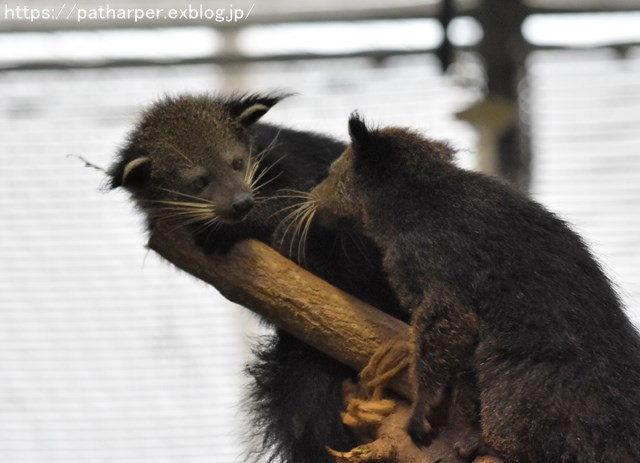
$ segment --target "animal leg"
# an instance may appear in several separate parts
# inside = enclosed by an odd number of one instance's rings
[[[448,420],[448,407],[443,406],[444,416],[437,415],[436,411],[443,402],[448,391],[453,385],[454,376],[468,363],[477,345],[477,317],[474,311],[461,302],[455,295],[442,285],[432,285],[430,291],[413,311],[412,326],[414,330],[416,350],[415,364],[416,392],[411,416],[408,427],[408,433],[416,444],[428,445],[435,434],[435,425]]]

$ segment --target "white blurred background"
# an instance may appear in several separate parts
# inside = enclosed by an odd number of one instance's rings
[[[373,0],[297,4],[288,0],[255,2],[251,19],[232,28],[200,21],[134,23],[120,20],[78,24],[72,21],[21,21],[0,15],[0,463],[72,462],[191,463],[243,461],[242,371],[249,358],[249,342],[260,330],[248,312],[223,300],[214,289],[177,270],[147,250],[143,222],[122,192],[103,192],[104,176],[68,154],[80,155],[101,166],[108,166],[140,109],[162,95],[183,92],[283,89],[299,93],[275,107],[263,120],[328,133],[346,140],[346,116],[357,108],[373,122],[417,127],[430,136],[447,139],[460,149],[460,165],[477,168],[478,132],[454,115],[485,97],[487,73],[474,47],[483,36],[482,27],[468,15],[449,25],[449,38],[459,50],[446,74],[434,52],[443,39],[442,26],[432,17],[440,2],[399,2],[395,9]],[[631,11],[607,13],[607,9],[633,10],[633,2],[567,2],[547,0],[527,3],[547,10],[526,20],[522,30],[529,49],[519,90],[520,118],[531,155],[529,190],[534,197],[569,221],[585,237],[617,286],[632,319],[640,326],[640,45],[640,13]],[[110,6],[179,7],[166,1],[140,1]],[[61,8],[61,2],[30,2],[33,8]],[[590,14],[567,14],[569,8],[592,10]],[[251,3],[234,2],[235,7],[251,8]]]

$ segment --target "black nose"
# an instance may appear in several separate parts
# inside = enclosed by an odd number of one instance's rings
[[[232,208],[235,214],[241,215],[245,215],[250,211],[254,204],[254,200],[251,194],[247,193],[237,195],[234,199],[234,201],[232,204]]]

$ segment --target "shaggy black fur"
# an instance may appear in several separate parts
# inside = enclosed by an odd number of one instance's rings
[[[459,169],[451,161],[451,151],[447,146],[404,129],[369,129],[357,115],[349,121],[353,146],[332,166],[331,175],[313,191],[319,203],[318,218],[324,224],[357,226],[382,249],[384,266],[404,308],[412,313],[417,345],[418,398],[409,430],[414,439],[429,439],[428,419],[441,400],[439,396],[470,354],[480,393],[482,437],[509,462],[623,463],[640,462],[640,339],[604,273],[583,242],[561,219],[504,183],[484,175]]]
[[[190,225],[197,243],[207,252],[224,252],[235,242],[248,237],[264,241],[295,260],[299,257],[297,243],[290,244],[291,233],[284,237],[281,222],[297,201],[287,189],[309,191],[327,176],[329,167],[345,147],[343,143],[319,134],[294,130],[255,122],[281,98],[277,95],[235,95],[231,97],[185,96],[164,99],[152,106],[132,132],[110,171],[112,187],[125,186],[148,218],[149,226],[168,212],[156,205],[158,200],[194,201],[186,196],[168,194],[167,190],[177,191],[218,203],[221,211],[235,191],[246,192],[246,186],[238,173],[233,171],[231,158],[247,160],[263,155],[259,170],[266,173],[259,183],[266,185],[256,195],[254,207],[240,220],[228,220],[218,227],[202,228],[199,222]],[[256,350],[256,359],[247,369],[253,380],[247,401],[257,443],[249,452],[289,463],[327,463],[332,461],[324,446],[347,450],[356,445],[350,433],[342,424],[339,413],[343,409],[341,387],[342,380],[355,377],[351,370],[278,329],[276,334],[264,340]],[[364,237],[338,233],[314,225],[305,246],[303,265],[322,278],[391,314],[398,305],[381,271],[380,253]],[[197,192],[193,189],[195,171],[197,188],[207,185]],[[207,182],[201,180],[204,171]]]

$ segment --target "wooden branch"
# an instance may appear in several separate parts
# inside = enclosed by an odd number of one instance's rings
[[[181,269],[216,287],[224,297],[266,317],[281,328],[337,360],[359,371],[366,366],[371,357],[384,342],[404,334],[408,338],[408,325],[338,289],[298,266],[261,242],[253,240],[239,242],[224,256],[206,255],[195,247],[189,234],[183,230],[169,230],[164,224],[157,224],[147,246]],[[444,428],[429,447],[421,449],[413,445],[405,431],[409,407],[407,402],[399,401],[397,411],[386,418],[377,431],[378,440],[363,447],[368,453],[363,456],[355,453],[340,461],[358,462],[365,461],[386,461],[392,463],[426,463],[464,461],[453,456],[453,444],[470,432],[467,422]],[[410,402],[413,394],[409,374],[406,370],[389,383],[389,388]],[[488,457],[478,457],[474,463],[493,463],[501,461]],[[376,454],[382,455],[384,460],[377,459]]]
[[[161,224],[157,224],[150,238],[149,247],[181,269],[216,287],[224,297],[266,317],[278,326],[308,344],[358,371],[364,367],[377,348],[383,342],[408,331],[408,325],[340,290],[298,266],[263,243],[253,240],[239,242],[224,256],[206,255],[193,245],[191,237],[183,230],[170,231]],[[406,371],[390,384],[390,388],[411,401],[412,391]]]

